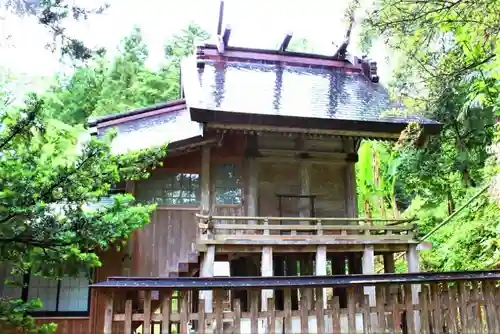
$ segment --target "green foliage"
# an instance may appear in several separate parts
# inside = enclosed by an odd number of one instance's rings
[[[372,141],[363,141],[358,151],[359,158],[359,162],[356,166],[358,204],[358,208],[362,211],[360,215],[370,215],[374,217],[399,216],[399,209],[396,200],[397,183],[398,177],[397,171],[400,161],[393,150],[391,144]],[[388,214],[389,209],[393,214]]]
[[[134,199],[129,195],[115,196],[113,205],[95,210],[85,210],[84,205],[94,202],[107,195],[112,184],[122,180],[138,179],[147,176],[147,168],[154,165],[165,153],[163,148],[137,152],[122,157],[110,154],[110,137],[103,139],[92,138],[77,147],[78,131],[54,119],[43,118],[43,102],[33,96],[24,110],[3,113],[1,120],[3,129],[0,135],[0,259],[15,263],[15,270],[21,272],[29,267],[32,273],[54,277],[78,273],[80,269],[97,266],[100,262],[95,252],[97,248],[104,249],[118,240],[125,239],[132,230],[148,222],[152,206],[131,205]]]
[[[155,206],[136,205],[131,195],[115,195],[110,206],[99,206],[95,209],[88,205],[97,202],[103,197],[108,195],[111,185],[121,180],[132,180],[147,177],[149,168],[154,168],[166,153],[164,148],[151,149],[118,156],[112,154],[110,148],[111,134],[104,139],[91,138],[84,142],[81,139],[81,127],[72,127],[57,120],[46,117],[46,111],[42,100],[32,95],[23,110],[5,109],[1,112],[0,151],[0,261],[12,264],[14,275],[23,275],[29,271],[35,275],[56,278],[66,275],[76,275],[84,270],[102,265],[97,253],[119,243],[126,241],[131,232],[149,222],[149,216]],[[23,326],[31,334],[32,323],[29,317],[25,316],[26,311],[37,305],[14,300],[1,300],[0,305],[0,320],[2,328],[10,326]],[[51,326],[44,326],[40,333],[50,333]]]
[[[40,98],[31,95],[22,111],[9,106],[12,94],[5,84],[0,84],[0,97],[4,101],[0,115],[0,250],[0,260],[13,264],[13,274],[22,275],[29,271],[33,274],[53,278],[79,274],[81,270],[100,266],[99,252],[126,242],[131,232],[147,223],[154,206],[135,204],[132,195],[114,195],[112,204],[105,206],[90,205],[107,196],[112,185],[120,180],[135,180],[148,177],[148,173],[166,153],[164,147],[117,155],[111,154],[110,143],[114,136],[112,132],[104,138],[82,140],[85,136],[84,124],[89,116],[119,112],[179,97],[179,72],[177,55],[167,59],[167,64],[156,72],[146,67],[148,52],[139,28],[135,28],[132,33],[121,41],[118,55],[111,60],[102,54],[78,68],[71,75],[56,77],[56,84]],[[0,301],[0,329],[21,327],[28,333],[50,333],[56,327],[49,325],[36,329],[33,320],[25,314],[38,306],[35,302],[25,303],[19,300],[1,300]],[[195,35],[205,36],[203,31],[188,29],[172,41],[176,55],[186,54],[192,45]]]
[[[476,192],[480,185],[488,184],[498,171],[498,160],[491,158],[488,150],[495,138],[495,116],[500,110],[500,62],[498,56],[500,49],[500,2],[484,0],[474,1],[409,1],[383,0],[375,2],[363,24],[364,32],[361,40],[362,48],[368,51],[374,39],[381,38],[389,46],[395,73],[390,83],[391,93],[413,112],[419,112],[442,123],[444,128],[439,135],[429,139],[424,147],[414,145],[416,140],[404,140],[394,153],[400,162],[397,169],[399,189],[397,196],[411,200],[411,204],[405,215],[417,215],[420,219],[420,233],[428,232],[449,215]],[[499,262],[499,207],[488,195],[483,195],[432,236],[433,250],[423,253],[423,263],[425,270],[454,270],[492,268]]]
[[[131,34],[120,42],[118,55],[111,60],[103,56],[97,58],[83,67],[78,68],[72,75],[59,77],[56,85],[52,87],[46,95],[48,113],[53,117],[70,124],[81,124],[90,116],[96,116],[117,113],[177,98],[180,96],[180,68],[178,63],[179,57],[189,53],[192,48],[196,36],[203,38],[208,35],[202,29],[190,26],[180,34],[176,35],[170,43],[172,54],[166,58],[166,64],[156,72],[145,65],[148,55],[148,50],[143,40],[141,30],[136,26]]]
[[[33,300],[26,303],[19,299],[13,300],[0,299],[0,314],[2,318],[0,320],[0,334],[9,334],[19,328],[23,328],[25,334],[48,334],[52,333],[56,330],[57,326],[51,323],[37,327],[34,318],[26,314],[40,308],[41,304],[39,300]]]
[[[179,33],[175,34],[171,40],[166,43],[164,50],[166,58],[178,62],[182,58],[193,54],[196,46],[196,44],[207,41],[210,37],[210,34],[198,25],[194,23],[190,23],[187,28],[182,29]]]

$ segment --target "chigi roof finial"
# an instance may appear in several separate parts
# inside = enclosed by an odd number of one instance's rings
[[[365,55],[362,58],[361,62],[363,70],[363,72],[372,82],[377,83],[379,82],[379,77],[377,71],[377,62],[370,59]]]

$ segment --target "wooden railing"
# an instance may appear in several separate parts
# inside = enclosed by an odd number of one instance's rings
[[[263,278],[255,277],[209,278],[171,279],[149,278],[114,278],[93,287],[107,294],[104,333],[132,333],[133,328],[141,326],[143,334],[166,334],[175,332],[183,334],[192,333],[345,333],[483,333],[500,333],[500,271],[487,272],[397,274],[337,276]],[[204,301],[198,298],[198,291],[213,286],[214,296],[213,311],[207,311]],[[265,309],[261,301],[262,289],[283,288],[284,294],[279,304],[277,298],[268,298]],[[348,297],[345,305],[340,305],[338,297],[327,297],[329,287],[346,287]],[[238,299],[234,299],[228,304],[224,300],[236,290],[246,290],[249,296],[246,305]],[[131,292],[142,292],[145,296],[141,305],[132,305]],[[299,287],[299,301],[296,307],[292,306],[291,290]],[[361,286],[366,291],[374,289],[373,297],[356,295]],[[160,307],[156,310],[152,308],[152,299],[160,299]]]
[[[199,238],[198,242],[207,244],[239,242],[243,240],[257,242],[261,241],[268,243],[273,240],[280,242],[290,241],[295,243],[302,240],[312,243],[336,243],[340,240],[367,241],[407,242],[414,239],[416,228],[415,219],[349,218],[326,218],[304,217],[255,217],[233,216],[214,216],[197,214],[199,233]]]

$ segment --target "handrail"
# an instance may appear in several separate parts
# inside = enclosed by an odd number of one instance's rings
[[[356,218],[348,217],[268,217],[260,216],[256,217],[252,216],[220,216],[206,215],[196,214],[197,218],[209,220],[235,220],[270,221],[310,221],[331,222],[348,221],[357,222],[361,221],[366,222],[402,222],[400,223],[409,222],[413,222],[417,220],[416,218],[404,219],[382,218],[366,218],[360,217]]]
[[[235,224],[217,224],[210,226],[209,224],[199,223],[198,226],[201,229],[215,228],[216,229],[241,230],[300,230],[304,231],[319,230],[380,230],[403,231],[413,230],[414,226],[409,224],[402,226],[397,226],[385,225],[381,226],[365,225],[320,225],[322,226],[314,225],[257,225]]]

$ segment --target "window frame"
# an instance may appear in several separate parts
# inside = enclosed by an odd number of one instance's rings
[[[160,207],[185,206],[199,206],[201,202],[201,176],[199,172],[191,171],[179,171],[175,170],[158,169],[157,172],[161,171],[162,176],[151,175],[149,178],[138,183],[135,195],[136,200],[140,203],[155,203]],[[145,200],[145,195],[149,192],[146,189],[147,182],[157,182],[162,181],[161,189],[163,193],[160,201],[157,201],[157,197],[153,196],[153,200],[149,195],[149,200]],[[178,191],[181,196],[165,196],[168,194],[170,195]],[[182,196],[187,193],[194,195],[195,198]],[[161,180],[154,180],[155,177],[159,177]],[[183,187],[187,184],[191,187]],[[188,199],[189,203],[183,203]],[[195,175],[197,182],[194,179]],[[196,184],[198,186],[192,186]],[[144,191],[141,195],[140,193]]]
[[[89,276],[89,282],[87,304],[87,311],[59,311],[60,297],[61,286],[62,280],[57,278],[56,308],[56,311],[50,311],[44,310],[29,312],[29,316],[38,317],[88,317],[90,313],[91,299],[91,291],[90,287],[92,272]],[[30,282],[31,274],[27,272],[23,277],[23,284],[21,290],[21,295],[20,299],[26,302],[30,300],[28,297],[29,295]]]
[[[214,183],[213,187],[214,195],[214,204],[220,206],[228,205],[233,206],[243,205],[244,198],[244,186],[243,167],[240,163],[234,162],[222,162],[216,164],[213,169],[214,173]],[[226,203],[217,201],[224,196],[219,196],[219,190],[222,190],[223,192],[232,191],[239,191],[239,203],[236,203],[233,198],[232,203]],[[235,176],[234,179],[235,180],[234,184],[229,184],[227,181],[230,179],[219,180],[219,168],[223,168],[226,166],[231,166],[231,172],[233,172]]]

